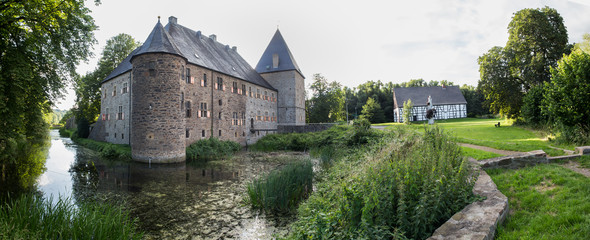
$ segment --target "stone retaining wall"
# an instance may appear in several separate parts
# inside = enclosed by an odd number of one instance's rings
[[[518,155],[506,156],[488,159],[476,162],[484,169],[504,168],[513,169],[517,169],[522,167],[534,165],[542,163],[550,163],[545,152],[541,150],[537,150]]]

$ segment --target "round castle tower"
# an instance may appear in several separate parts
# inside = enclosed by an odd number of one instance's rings
[[[158,163],[180,162],[185,161],[185,123],[184,112],[181,105],[183,88],[181,76],[184,70],[187,60],[180,53],[177,47],[170,41],[170,37],[158,20],[158,22],[146,41],[135,55],[131,59],[133,77],[132,81],[131,134],[130,143],[132,151],[132,157],[135,161]]]

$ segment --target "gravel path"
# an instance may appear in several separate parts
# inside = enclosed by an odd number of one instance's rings
[[[461,146],[467,147],[480,150],[491,152],[507,156],[510,155],[516,155],[523,154],[523,152],[512,151],[504,150],[500,150],[488,147],[470,144],[464,143],[457,143]]]
[[[590,177],[590,170],[585,168],[581,167],[579,163],[574,161],[569,161],[568,163],[561,165],[564,167],[569,169],[573,171],[581,174],[587,177]]]

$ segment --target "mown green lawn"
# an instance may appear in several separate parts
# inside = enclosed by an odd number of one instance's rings
[[[556,164],[545,164],[516,170],[502,169],[486,170],[496,184],[499,190],[508,197],[510,209],[508,217],[504,224],[498,228],[496,239],[588,239],[590,235],[590,182],[588,178]],[[581,161],[589,161],[590,157],[585,157]]]
[[[457,137],[457,141],[467,143],[499,149],[506,150],[525,152],[536,150],[543,150],[551,156],[563,155],[565,153],[562,150],[554,149],[548,146],[553,146],[566,149],[573,150],[574,146],[560,146],[552,142],[547,140],[545,136],[541,133],[535,132],[531,130],[516,126],[512,126],[512,124],[502,119],[486,119],[465,118],[461,119],[437,120],[436,124],[451,132]],[[423,130],[424,122],[410,124],[414,128]],[[374,124],[378,126],[392,126],[402,125],[399,123],[386,123],[382,124]],[[499,122],[502,127],[494,127]]]
[[[503,155],[491,152],[481,150],[472,148],[466,147],[461,146],[462,152],[463,152],[463,156],[470,157],[471,157],[477,160],[481,160],[498,157],[503,156]]]

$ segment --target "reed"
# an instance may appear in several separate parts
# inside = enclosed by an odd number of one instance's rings
[[[241,150],[241,146],[239,143],[227,140],[228,141],[222,141],[216,138],[210,138],[197,141],[186,148],[186,159],[194,161],[197,160],[213,160],[220,159],[226,157],[231,156],[237,151]]]
[[[130,218],[128,214],[119,207],[97,202],[88,202],[77,205],[72,204],[69,199],[60,197],[57,202],[53,203],[52,199],[44,200],[40,197],[28,194],[25,194],[18,198],[7,202],[0,207],[0,239],[141,239],[142,235],[135,227],[135,222]]]
[[[306,199],[312,190],[313,169],[312,164],[310,159],[306,159],[295,162],[293,162],[278,170],[273,171],[255,180],[247,185],[247,195],[246,200],[252,207],[267,210],[273,212],[288,212],[294,209],[302,199]]]

